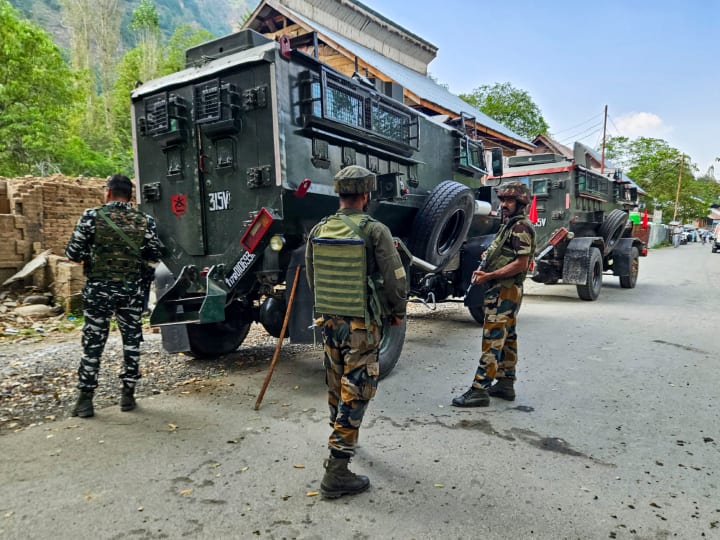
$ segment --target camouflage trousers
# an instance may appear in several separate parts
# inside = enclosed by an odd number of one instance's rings
[[[115,315],[122,339],[124,360],[120,378],[124,382],[132,386],[141,376],[139,369],[140,345],[142,338],[142,322],[141,318],[143,297],[137,282],[120,282],[88,280],[83,291],[84,321],[82,332],[83,355],[78,372],[78,388],[82,390],[90,390],[97,387],[101,358],[108,336],[111,318]]]
[[[517,351],[517,341],[516,324],[517,316],[522,300],[523,289],[521,285],[513,285],[507,288],[496,283],[486,291],[483,304],[485,316],[480,360],[472,386],[478,388],[488,388],[495,378],[507,378],[514,381],[516,377]]]
[[[329,449],[349,455],[354,455],[361,423],[368,404],[376,393],[379,375],[378,346],[381,335],[379,329],[373,324],[371,328],[374,337],[373,344],[368,343],[368,334],[363,319],[325,316],[322,323],[322,331],[325,355],[324,361],[328,391],[328,401],[332,430],[328,445]]]

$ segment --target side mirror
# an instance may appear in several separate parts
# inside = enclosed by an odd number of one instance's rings
[[[492,175],[495,177],[501,177],[503,174],[503,154],[501,148],[491,148],[491,165]]]

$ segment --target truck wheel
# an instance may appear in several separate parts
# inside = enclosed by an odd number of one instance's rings
[[[589,262],[587,270],[587,283],[584,285],[576,285],[579,298],[588,301],[593,301],[597,299],[600,293],[602,286],[602,274],[603,270],[602,261],[602,257],[598,248],[590,248],[589,258]]]
[[[481,325],[485,324],[484,323],[484,308],[483,303],[479,305],[471,306],[467,306],[470,313],[474,320]]]
[[[393,369],[398,361],[402,351],[406,332],[407,318],[403,317],[401,324],[397,326],[384,325],[379,350],[379,379],[386,377]]]
[[[627,224],[628,218],[628,214],[622,210],[618,209],[613,209],[606,217],[599,229],[599,234],[605,241],[604,251],[603,255],[607,255],[613,250],[615,245],[620,238]]]
[[[639,253],[637,248],[633,247],[631,251],[631,274],[626,276],[620,276],[619,278],[620,284],[622,288],[635,288],[639,271]]]
[[[226,308],[225,321],[205,324],[187,324],[187,331],[191,354],[197,358],[215,358],[232,352],[238,349],[247,335],[252,321],[249,311],[238,304],[234,303]]]
[[[409,239],[408,246],[412,254],[434,265],[442,267],[456,254],[465,240],[472,222],[475,203],[474,195],[471,189],[464,185],[454,181],[446,180],[437,185],[431,192],[415,218]]]

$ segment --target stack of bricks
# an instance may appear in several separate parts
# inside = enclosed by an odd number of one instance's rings
[[[22,268],[37,252],[50,249],[57,255],[62,255],[67,242],[77,221],[85,208],[102,205],[105,180],[100,178],[70,178],[58,175],[48,177],[0,178],[0,283]]]

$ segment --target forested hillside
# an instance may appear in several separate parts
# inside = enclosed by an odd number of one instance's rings
[[[68,175],[105,176],[117,171],[131,176],[133,169],[130,112],[130,93],[137,83],[183,69],[187,48],[236,30],[258,0],[0,0],[0,176],[45,175],[58,172]]]
[[[160,30],[165,38],[169,38],[177,27],[187,23],[196,28],[202,28],[219,37],[237,29],[245,14],[256,7],[260,0],[154,0],[158,13]],[[14,6],[27,18],[37,23],[49,32],[60,47],[67,49],[70,44],[70,34],[67,23],[64,19],[63,5],[72,4],[72,0],[10,0],[10,4]],[[120,4],[122,12],[121,37],[121,47],[126,50],[134,46],[134,37],[129,27],[133,12],[138,6],[141,0],[115,0]]]

